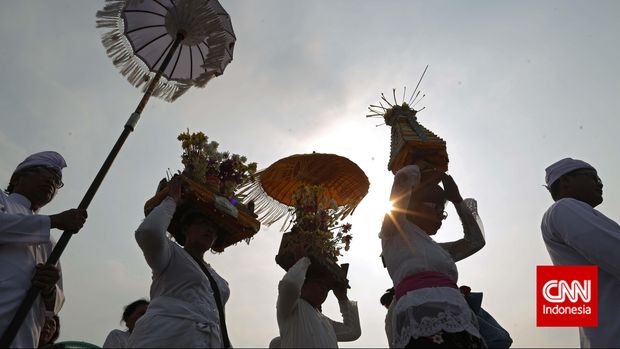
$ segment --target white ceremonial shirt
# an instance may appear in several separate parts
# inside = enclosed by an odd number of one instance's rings
[[[403,214],[394,213],[385,216],[379,236],[382,243],[382,255],[386,267],[395,287],[406,278],[422,272],[442,272],[456,284],[458,280],[458,272],[455,262],[466,258],[484,246],[484,236],[477,216],[475,199],[465,199],[455,207],[463,223],[465,238],[452,242],[437,243],[425,232],[406,218]],[[410,291],[398,299],[394,298],[386,318],[386,333],[391,347],[405,347],[412,338],[430,336],[443,330],[451,333],[465,331],[480,339],[477,320],[459,289],[447,287],[428,287]],[[417,165],[409,165],[395,176],[390,200],[403,196],[402,202],[408,203],[412,187],[419,184],[421,176]]]
[[[146,261],[153,273],[150,294],[151,301],[145,314],[137,320],[128,342],[130,348],[145,347],[204,347],[208,348],[223,347],[223,340],[220,329],[219,314],[209,280],[194,259],[179,245],[168,238],[165,233],[177,207],[175,201],[168,197],[147,216],[135,233],[136,239],[145,256]],[[223,304],[228,300],[230,292],[227,282],[205,263],[207,268],[217,283]]]
[[[343,323],[333,321],[324,315],[305,300],[300,297],[302,288],[310,262],[309,258],[304,257],[291,267],[280,282],[278,287],[277,312],[277,318],[280,334],[280,347],[285,348],[338,348],[338,341],[353,341],[359,338],[361,333],[357,303],[353,301],[339,301],[339,305],[343,318]],[[273,346],[277,341],[272,341]]]
[[[7,195],[0,189],[0,332],[4,332],[12,319],[30,287],[36,264],[45,263],[51,252],[55,243],[50,234],[50,216],[36,214],[30,209],[31,203],[25,196],[15,193]],[[45,322],[45,306],[42,298],[40,295],[36,300],[12,343],[12,347],[37,347],[41,330]],[[59,312],[64,302],[61,277],[56,287],[55,314]]]
[[[118,330],[120,329],[115,329],[110,332],[106,338],[102,347],[105,348],[128,348],[128,341],[130,334],[128,331]]]
[[[546,212],[543,217],[541,227],[543,239],[551,259],[554,265],[597,265],[599,270],[598,277],[598,327],[579,327],[580,339],[582,348],[607,347],[620,347],[620,226],[612,220],[586,203],[572,198],[564,198],[554,203]]]

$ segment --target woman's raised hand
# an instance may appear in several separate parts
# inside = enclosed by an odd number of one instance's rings
[[[182,198],[182,184],[181,179],[178,175],[174,175],[168,184],[169,192],[168,191],[168,196],[172,198],[176,203],[178,206],[181,202]]]
[[[454,204],[457,204],[463,201],[463,200],[460,194],[459,189],[453,178],[449,175],[444,173],[442,179],[442,183],[444,188],[446,199]]]

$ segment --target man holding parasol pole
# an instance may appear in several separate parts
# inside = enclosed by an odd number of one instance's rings
[[[12,175],[8,186],[4,192],[0,191],[0,281],[0,319],[0,329],[5,329],[24,295],[31,285],[41,290],[41,297],[36,299],[37,303],[26,315],[25,323],[18,331],[12,345],[16,347],[37,347],[40,333],[45,322],[45,312],[49,311],[58,314],[64,302],[60,264],[43,264],[56,243],[50,233],[50,229],[60,229],[79,230],[84,223],[87,216],[86,210],[72,209],[50,216],[37,214],[40,209],[52,201],[57,192],[62,186],[62,168],[67,167],[64,158],[56,152],[45,151],[30,155],[19,164]]]

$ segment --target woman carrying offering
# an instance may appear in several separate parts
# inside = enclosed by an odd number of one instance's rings
[[[180,220],[181,229],[173,236],[176,242],[171,241],[165,234],[177,207],[181,202],[181,182],[175,175],[169,183],[169,196],[151,211],[136,231],[135,237],[153,274],[150,294],[151,302],[145,314],[137,322],[129,340],[129,347],[173,347],[200,348],[230,347],[224,321],[224,306],[230,294],[227,282],[215,272],[213,268],[203,261],[203,256],[213,245],[218,237],[219,229],[215,223],[198,211],[187,211]]]
[[[382,241],[382,253],[385,265],[394,284],[395,294],[388,321],[390,347],[447,347],[474,348],[483,346],[476,318],[457,286],[458,272],[455,263],[475,253],[484,246],[485,242],[481,228],[477,222],[476,201],[472,199],[463,200],[456,184],[451,176],[428,168],[425,162],[420,161],[413,165],[405,166],[396,173],[390,197],[395,210],[385,216],[379,237]],[[464,238],[453,242],[437,243],[430,237],[436,234],[446,216],[444,211],[446,200],[453,203],[464,227]],[[443,189],[437,184],[440,179],[443,184]]]

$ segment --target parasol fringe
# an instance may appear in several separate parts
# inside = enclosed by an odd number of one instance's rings
[[[243,203],[246,204],[253,200],[255,207],[254,212],[259,216],[258,220],[263,224],[269,226],[281,219],[285,218],[279,231],[286,231],[292,226],[294,215],[294,210],[293,208],[278,201],[267,194],[262,187],[260,180],[264,170],[255,174],[255,179],[242,185],[238,192],[239,195],[244,197]],[[338,207],[334,213],[336,217],[341,220],[353,213],[365,195],[358,195],[348,203]]]
[[[242,185],[239,191],[240,195],[244,196],[243,203],[246,204],[253,200],[255,207],[254,211],[259,217],[259,221],[265,225],[270,226],[277,221],[286,216],[288,216],[287,221],[292,217],[293,213],[289,206],[281,203],[269,196],[263,189],[260,183],[260,176],[261,172],[255,174],[256,178],[255,180]]]

